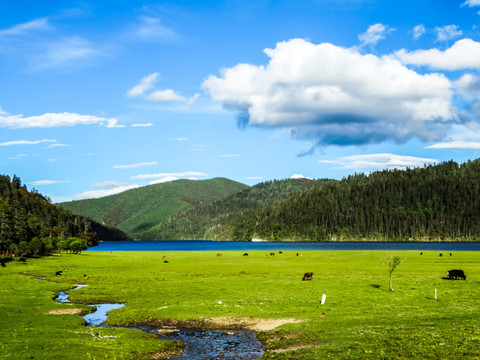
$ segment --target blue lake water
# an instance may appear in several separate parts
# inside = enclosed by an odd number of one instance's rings
[[[246,242],[224,241],[203,241],[171,240],[154,240],[150,241],[105,241],[94,247],[90,247],[87,251],[230,251],[242,251],[265,250],[271,251],[278,250],[286,251],[319,250],[407,250],[430,251],[480,251],[480,243],[464,242],[455,243],[451,242],[447,242],[443,243],[439,242]]]

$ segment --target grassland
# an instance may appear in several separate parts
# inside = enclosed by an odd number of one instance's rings
[[[29,260],[24,264],[12,262],[0,270],[0,354],[2,359],[116,359],[165,358],[179,350],[178,344],[161,342],[153,335],[136,330],[116,328],[95,328],[102,336],[115,336],[96,340],[78,315],[50,315],[48,311],[75,307],[89,309],[83,305],[59,304],[52,300],[57,291],[71,289],[79,283],[89,286],[71,292],[71,300],[86,302],[125,302],[126,306],[109,314],[108,324],[129,326],[142,324],[208,326],[208,319],[224,317],[301,320],[257,333],[265,347],[264,359],[480,359],[480,253],[458,252],[440,257],[438,252],[396,251],[304,251],[301,257],[290,251],[270,257],[266,251],[255,251],[244,257],[241,252],[224,252],[220,258],[214,252],[91,252]],[[393,273],[394,292],[389,291],[387,260],[395,254],[406,260]],[[464,269],[468,280],[451,281],[442,279],[450,269]],[[303,272],[314,272],[313,281],[301,281]],[[323,294],[327,295],[325,305],[320,303]],[[63,276],[54,276],[57,270],[63,270]],[[47,280],[37,280],[37,276],[44,276]],[[433,299],[437,287],[438,299]]]

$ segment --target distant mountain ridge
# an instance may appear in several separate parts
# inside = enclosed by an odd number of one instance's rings
[[[109,227],[115,227],[125,232],[134,239],[149,240],[155,239],[150,237],[156,227],[178,213],[204,203],[211,203],[228,197],[233,194],[248,188],[248,186],[225,178],[216,178],[207,180],[179,180],[151,185],[126,191],[118,194],[96,199],[91,199],[60,203],[59,205],[75,214],[81,215],[94,220]]]

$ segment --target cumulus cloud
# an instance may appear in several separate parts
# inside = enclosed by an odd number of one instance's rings
[[[159,163],[155,161],[151,161],[153,162],[143,162],[131,164],[121,165],[116,165],[112,167],[115,169],[134,169],[149,166],[156,165]]]
[[[461,78],[454,82],[455,86],[461,93],[469,95],[477,95],[477,97],[480,93],[480,78],[472,74],[464,74]]]
[[[444,51],[435,48],[427,50],[418,50],[410,52],[404,49],[395,52],[395,55],[402,63],[421,66],[427,66],[433,69],[453,71],[467,69],[480,69],[480,42],[477,42],[471,39],[466,38],[457,41],[449,48]]]
[[[353,49],[348,49],[325,43],[316,45],[300,38],[278,43],[275,49],[266,49],[265,53],[271,58],[266,66],[243,64],[223,69],[220,76],[209,76],[202,85],[212,98],[222,103],[224,107],[238,113],[237,120],[240,126],[253,125],[267,127],[288,129],[294,138],[311,140],[317,145],[335,144],[340,145],[378,143],[387,140],[404,142],[415,136],[423,140],[434,140],[442,137],[444,124],[456,117],[452,103],[451,82],[442,74],[420,74],[408,68],[392,57],[379,57],[369,54],[364,55]]]
[[[343,157],[333,160],[321,160],[317,163],[326,164],[338,165],[338,168],[345,169],[389,169],[391,168],[404,169],[408,167],[417,167],[432,163],[438,163],[440,160],[434,159],[392,154],[388,153],[382,153],[378,154],[356,155]]]
[[[361,47],[369,45],[373,46],[377,44],[381,40],[385,39],[386,35],[387,34],[395,30],[395,29],[389,27],[380,23],[372,25],[368,28],[366,32],[358,36],[358,38],[361,42]]]
[[[190,178],[193,177],[193,178],[202,177],[208,176],[208,174],[201,172],[190,171],[188,172],[180,172],[166,173],[146,174],[142,174],[130,177],[132,178],[130,179],[143,179],[141,180],[150,179],[160,179],[168,177],[186,178]]]
[[[480,0],[467,0],[461,5],[463,6],[467,6],[471,7],[480,6]]]
[[[84,115],[73,113],[63,112],[65,113],[46,113],[42,115],[34,116],[25,116],[21,114],[17,115],[10,115],[4,112],[0,113],[0,127],[13,129],[36,128],[48,128],[68,126],[73,126],[81,124],[85,125],[92,124],[97,124],[109,127],[118,127],[116,119],[100,117],[92,115]]]
[[[447,41],[453,39],[462,35],[463,33],[459,28],[457,25],[449,25],[441,27],[435,27],[434,31],[436,32],[437,36],[437,41]]]
[[[414,39],[418,39],[423,35],[426,33],[426,29],[424,25],[423,24],[419,24],[413,28],[413,35]]]
[[[128,90],[127,95],[130,97],[134,97],[143,95],[147,91],[151,89],[157,80],[160,74],[158,73],[152,73],[141,79],[140,83],[132,88],[133,89]]]
[[[308,177],[305,176],[301,174],[295,174],[297,173],[293,174],[290,178],[291,179],[307,179],[312,180],[312,178]]]
[[[167,90],[158,90],[153,92],[146,97],[146,100],[158,102],[182,102],[186,101],[186,98],[178,94],[173,90],[169,89],[165,89]]]

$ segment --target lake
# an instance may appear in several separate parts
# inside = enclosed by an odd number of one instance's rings
[[[225,241],[153,240],[146,241],[103,241],[97,246],[91,247],[86,251],[242,251],[265,250],[271,251],[278,250],[286,251],[325,250],[407,250],[430,251],[480,251],[480,243],[464,242],[351,242],[247,242]]]

